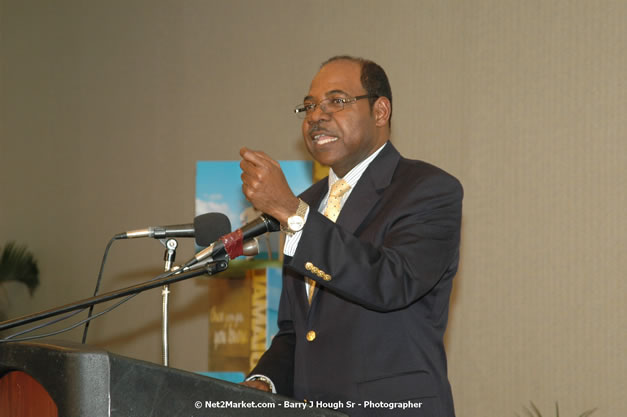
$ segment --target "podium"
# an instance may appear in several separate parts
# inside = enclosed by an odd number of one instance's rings
[[[325,409],[295,407],[302,404],[288,398],[252,389],[239,385],[110,353],[104,350],[78,344],[64,342],[59,344],[10,342],[0,344],[0,417],[178,417],[231,416],[300,416],[339,417],[345,414]]]

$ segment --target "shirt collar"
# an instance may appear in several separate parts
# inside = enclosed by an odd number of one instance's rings
[[[358,164],[347,173],[343,178],[350,186],[352,188],[354,188],[364,172],[370,164],[383,149],[388,142],[386,141],[383,145],[365,159]],[[329,189],[331,188],[334,183],[340,179],[331,167],[329,171],[328,181]]]

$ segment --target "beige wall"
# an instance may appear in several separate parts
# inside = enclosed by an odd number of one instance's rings
[[[319,62],[340,52],[366,56],[382,63],[391,78],[395,102],[393,141],[406,156],[431,161],[458,176],[466,188],[461,268],[456,282],[447,341],[451,379],[459,417],[513,415],[532,399],[549,415],[556,400],[565,416],[599,406],[598,416],[627,416],[626,298],[627,200],[627,1],[514,1],[506,0],[422,1],[155,1],[0,1],[0,244],[12,239],[28,245],[39,260],[42,284],[32,301],[19,286],[11,286],[11,315],[20,315],[87,297],[92,290],[105,244],[114,233],[133,228],[190,221],[194,215],[194,169],[196,160],[237,159],[241,145],[265,150],[278,159],[301,159],[305,156],[291,108],[301,99]],[[121,354],[159,362],[160,292],[154,289],[92,324],[91,342]],[[207,369],[207,330],[206,279],[175,285],[172,309],[172,366],[193,370]],[[115,243],[105,271],[104,291],[131,284],[159,273],[163,249],[157,241],[140,240]],[[179,260],[193,253],[189,242],[181,242]],[[79,341],[79,332],[56,337]]]

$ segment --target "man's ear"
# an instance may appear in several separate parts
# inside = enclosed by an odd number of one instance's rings
[[[391,115],[391,104],[388,98],[384,97],[379,97],[375,102],[373,106],[373,113],[375,117],[377,127],[387,126]]]

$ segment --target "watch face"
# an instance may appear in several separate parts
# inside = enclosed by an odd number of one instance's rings
[[[303,228],[304,224],[304,220],[302,217],[295,215],[296,216],[291,216],[289,217],[287,222],[289,229],[295,232],[299,231]]]

